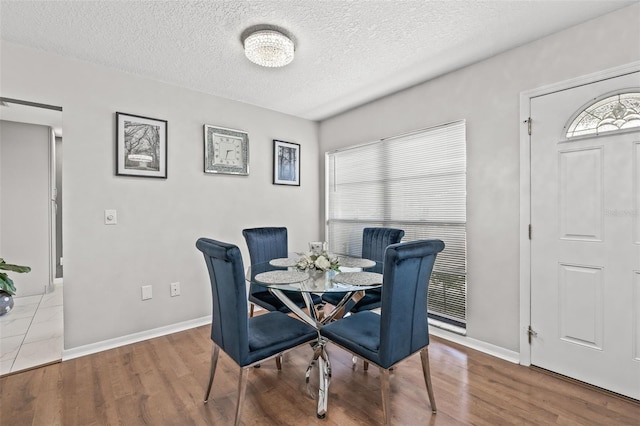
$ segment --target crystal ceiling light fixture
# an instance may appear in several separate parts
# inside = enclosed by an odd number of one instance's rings
[[[294,44],[292,40],[281,32],[273,30],[258,30],[247,36],[244,41],[244,48],[246,57],[251,61],[261,66],[268,67],[281,67],[290,63],[294,57]]]

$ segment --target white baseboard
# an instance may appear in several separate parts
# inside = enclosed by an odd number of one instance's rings
[[[519,365],[519,353],[482,341],[465,336],[432,326],[433,327],[429,327],[429,334],[433,335],[438,337],[487,354]]]
[[[84,356],[103,351],[138,342],[182,331],[211,323],[211,315],[149,330],[120,337],[64,350],[62,354],[62,360],[64,361]]]

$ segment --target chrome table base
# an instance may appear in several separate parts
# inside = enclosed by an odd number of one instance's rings
[[[331,376],[331,366],[328,354],[325,349],[326,343],[326,339],[323,337],[319,337],[318,342],[313,346],[314,352],[314,356],[307,368],[305,374],[305,379],[307,386],[307,390],[311,398],[316,398],[310,384],[310,377],[313,367],[317,361],[318,366],[319,378],[317,417],[321,419],[326,417],[327,409],[327,405],[329,384]]]
[[[289,308],[298,318],[312,326],[318,331],[318,337],[317,342],[313,344],[314,355],[305,373],[305,379],[307,386],[307,390],[311,398],[315,398],[313,391],[310,384],[310,376],[314,365],[318,365],[319,382],[317,400],[317,417],[321,419],[325,418],[327,413],[329,383],[331,375],[331,367],[326,347],[327,340],[321,336],[319,332],[323,325],[341,317],[345,312],[345,306],[347,302],[356,303],[364,296],[364,291],[349,291],[329,315],[325,315],[314,306],[311,296],[309,292],[300,292],[304,299],[307,312],[306,312],[294,303],[280,290],[276,288],[269,288],[269,291],[273,294]]]

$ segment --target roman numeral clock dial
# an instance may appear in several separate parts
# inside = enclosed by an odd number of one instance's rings
[[[241,165],[242,158],[241,143],[242,141],[238,139],[229,137],[219,137],[218,143],[214,145],[214,164],[233,166],[237,167]]]

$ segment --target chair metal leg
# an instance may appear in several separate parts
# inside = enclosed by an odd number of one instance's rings
[[[204,403],[207,403],[209,398],[216,369],[218,358],[219,352],[219,348],[215,343],[213,344],[211,361],[210,374],[209,381],[206,393],[205,392]]]
[[[391,426],[391,414],[390,393],[389,374],[389,370],[380,367],[381,385],[382,400],[382,404],[384,419],[384,425]]]
[[[421,358],[424,377],[432,410],[433,413],[436,413],[437,411],[430,374],[429,358],[428,353],[428,348],[426,347],[420,351]]]
[[[369,362],[365,360],[363,360],[363,369],[364,371],[368,371],[369,366]],[[353,356],[352,359],[352,369],[355,369],[355,367],[357,363],[358,358],[355,356]]]
[[[238,395],[236,412],[235,421],[234,425],[236,426],[240,425],[240,421],[241,413],[245,397],[246,391],[246,387],[249,368],[241,368],[238,389]]]

